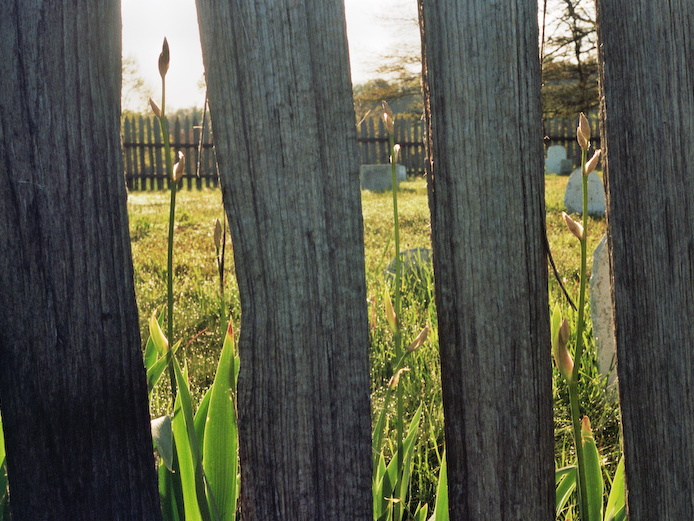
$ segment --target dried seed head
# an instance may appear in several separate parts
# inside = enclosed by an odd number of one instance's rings
[[[589,143],[591,136],[591,132],[590,125],[587,118],[584,113],[580,113],[579,120],[579,124],[577,130],[577,140],[581,148],[585,150],[589,149]]]
[[[391,157],[391,163],[397,164],[399,159],[400,153],[401,148],[399,144],[395,144],[393,150],[393,154]]]
[[[216,219],[214,229],[214,242],[215,246],[218,251],[221,249],[222,238],[223,232],[222,225],[219,219]]]
[[[169,68],[170,57],[168,41],[165,36],[162,47],[162,51],[159,56],[158,62],[158,66],[161,77],[164,78]]]
[[[383,116],[384,122],[387,130],[390,134],[394,134],[394,117],[392,112],[387,102],[382,100]]]
[[[152,98],[149,98],[149,102],[153,112],[157,118],[161,118],[162,117],[161,110],[157,104],[156,104]]]
[[[178,153],[178,162],[175,164],[174,169],[173,178],[173,182],[176,183],[181,179],[184,173],[185,161],[185,156],[180,150]]]
[[[573,220],[569,215],[562,211],[562,216],[568,228],[572,234],[580,240],[582,240],[584,235],[584,231],[583,226],[579,223]]]
[[[429,331],[429,327],[427,324],[422,330],[408,348],[408,352],[412,352],[419,348],[426,341]]]
[[[601,154],[601,149],[597,149],[589,161],[586,163],[584,175],[588,175],[595,170],[599,161]]]
[[[396,389],[399,383],[400,378],[403,373],[410,371],[410,369],[406,367],[402,367],[404,368],[399,369],[391,378],[389,382],[389,388],[391,391]]]
[[[564,378],[570,383],[572,382],[573,376],[574,363],[567,347],[570,334],[568,322],[565,318],[552,341],[552,354],[558,369]]]

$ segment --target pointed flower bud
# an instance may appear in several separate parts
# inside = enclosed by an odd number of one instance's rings
[[[387,130],[390,134],[394,134],[394,117],[392,112],[387,102],[384,100],[382,103],[384,124],[385,124]]]
[[[161,110],[159,107],[152,98],[149,98],[149,102],[153,112],[157,118],[161,119],[162,115]]]
[[[552,353],[557,367],[568,383],[572,383],[574,363],[568,349],[568,344],[570,333],[568,321],[564,319],[555,336],[552,340]]]
[[[601,153],[601,149],[597,149],[589,161],[586,163],[584,175],[588,175],[595,170],[599,161]]]
[[[395,144],[393,150],[393,154],[391,157],[391,163],[397,164],[399,159],[401,147],[399,144]]]
[[[181,179],[184,173],[185,161],[185,156],[180,150],[178,153],[178,162],[175,164],[174,169],[173,178],[173,182],[176,183]]]
[[[391,378],[389,382],[389,388],[391,391],[396,389],[399,383],[400,378],[403,373],[410,371],[410,369],[406,367],[399,369]]]
[[[583,240],[584,235],[584,231],[583,226],[579,223],[575,221],[566,213],[562,211],[562,216],[568,228],[574,236],[580,240]]]
[[[215,246],[218,251],[221,249],[223,231],[221,223],[219,219],[216,219],[214,229],[214,242]]]
[[[590,421],[588,417],[584,416],[582,419],[581,426],[581,432],[582,438],[592,437],[594,435],[593,434]]]
[[[397,329],[397,319],[394,308],[387,289],[386,288],[385,302],[386,318],[389,325],[392,331],[395,332]]]
[[[169,68],[170,57],[168,41],[165,36],[162,47],[162,51],[159,56],[158,62],[158,66],[161,77],[164,78]]]
[[[584,150],[588,150],[591,136],[591,132],[590,125],[587,118],[584,113],[580,113],[579,120],[579,124],[577,130],[577,140],[580,147]]]
[[[419,348],[426,340],[428,336],[429,331],[429,327],[427,324],[422,330],[408,348],[408,352],[412,352]]]

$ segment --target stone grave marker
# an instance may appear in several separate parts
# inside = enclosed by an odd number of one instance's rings
[[[552,173],[556,174],[561,172],[561,161],[567,159],[567,153],[566,148],[560,145],[554,145],[547,148],[547,156],[545,162],[545,169],[546,173]]]
[[[369,165],[360,165],[360,177],[362,190],[368,190],[378,192],[384,191],[392,189],[392,170],[390,164],[373,164]],[[396,176],[397,182],[405,181],[407,176],[405,165],[396,165]]]
[[[615,354],[614,324],[613,317],[607,236],[605,234],[594,251],[593,256],[592,274],[590,280],[590,296],[591,316],[593,324],[593,334],[597,350],[599,371],[604,375],[609,373],[608,386],[614,386],[617,376],[615,366],[616,359]]]
[[[570,175],[573,169],[573,160],[571,159],[562,159],[560,162],[560,167],[559,174],[562,175]]]
[[[588,213],[593,216],[600,217],[604,216],[606,209],[604,185],[600,177],[593,171],[588,177]],[[571,175],[568,181],[564,199],[564,203],[568,213],[582,213],[582,175],[581,168],[577,168]]]

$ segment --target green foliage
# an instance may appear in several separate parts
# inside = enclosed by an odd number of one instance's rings
[[[408,116],[421,117],[423,112],[423,100],[419,75],[401,77],[394,79],[385,79],[381,78],[370,80],[362,84],[355,85],[353,89],[353,96],[357,123],[368,117],[380,117],[381,100],[388,100],[393,111],[400,116]]]
[[[175,316],[178,337],[186,344],[191,398],[201,412],[203,398],[214,380],[226,328],[219,316],[219,288],[213,236],[215,218],[223,217],[219,191],[204,190],[199,192],[179,191],[179,204],[190,217],[185,223],[176,222],[176,286],[177,306]],[[441,401],[437,327],[432,273],[411,284],[403,280],[401,322],[405,347],[427,324],[431,329],[426,343],[408,356],[407,366],[410,370],[402,379],[404,420],[409,426],[421,404],[418,433],[413,446],[406,513],[410,516],[431,513],[437,497],[438,480],[443,458],[443,413]],[[386,270],[394,255],[392,236],[393,225],[391,193],[362,192],[371,348],[371,386],[374,424],[385,409],[382,453],[388,462],[397,452],[393,442],[396,407],[391,399],[386,405],[388,383],[394,371],[392,332],[385,318],[385,296],[389,294],[390,285]],[[165,264],[166,238],[167,194],[154,192],[129,194],[131,234],[139,217],[151,223],[150,234],[133,243],[137,295],[142,315],[143,340],[147,338],[149,316],[146,312],[164,307],[165,275],[161,267]],[[614,476],[620,454],[618,406],[597,369],[595,349],[589,323],[586,333],[586,350],[579,388],[579,395],[585,414],[591,418],[596,443],[601,452],[604,474]],[[568,234],[561,216],[566,177],[549,174],[546,178],[547,224],[549,240],[562,280],[573,295],[578,290],[578,272],[575,266],[579,250],[575,238]],[[401,249],[431,248],[426,182],[419,179],[401,183],[398,198]],[[554,455],[559,468],[572,459],[570,419],[567,413],[568,390],[556,371],[554,383],[556,450]],[[227,255],[231,261],[225,270],[227,308],[235,322],[241,317],[238,291],[233,275],[233,256]],[[152,412],[155,417],[166,414],[170,403],[167,386],[159,384],[152,393]],[[550,274],[550,300],[558,304],[574,329],[575,315],[563,297],[557,283]],[[590,218],[589,251],[594,248],[605,230],[605,220]],[[574,504],[570,495],[566,508]]]

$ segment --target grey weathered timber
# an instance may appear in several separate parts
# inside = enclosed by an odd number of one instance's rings
[[[13,520],[157,520],[160,516],[132,272],[119,132],[121,45],[120,3],[115,0],[65,2],[54,0],[25,0],[4,3],[0,24],[0,222],[0,386]]]
[[[368,348],[368,335],[358,159],[342,0],[197,0],[204,62],[225,206],[231,230],[242,311],[239,347],[241,362],[238,384],[238,398],[241,480],[241,515],[243,520],[371,520],[371,467]]]
[[[611,251],[615,328],[623,439],[626,462],[629,520],[634,521],[677,521],[694,518],[694,321],[694,229],[690,223],[694,208],[694,3],[689,0],[654,2],[647,0],[600,0],[598,6],[602,96],[603,142],[607,158],[603,164],[608,191],[608,241]]]
[[[546,257],[544,247],[543,161],[536,1],[528,0],[453,2],[446,0],[420,0],[429,156],[429,190],[441,362],[451,519],[465,521],[494,520],[554,520],[553,436]]]

